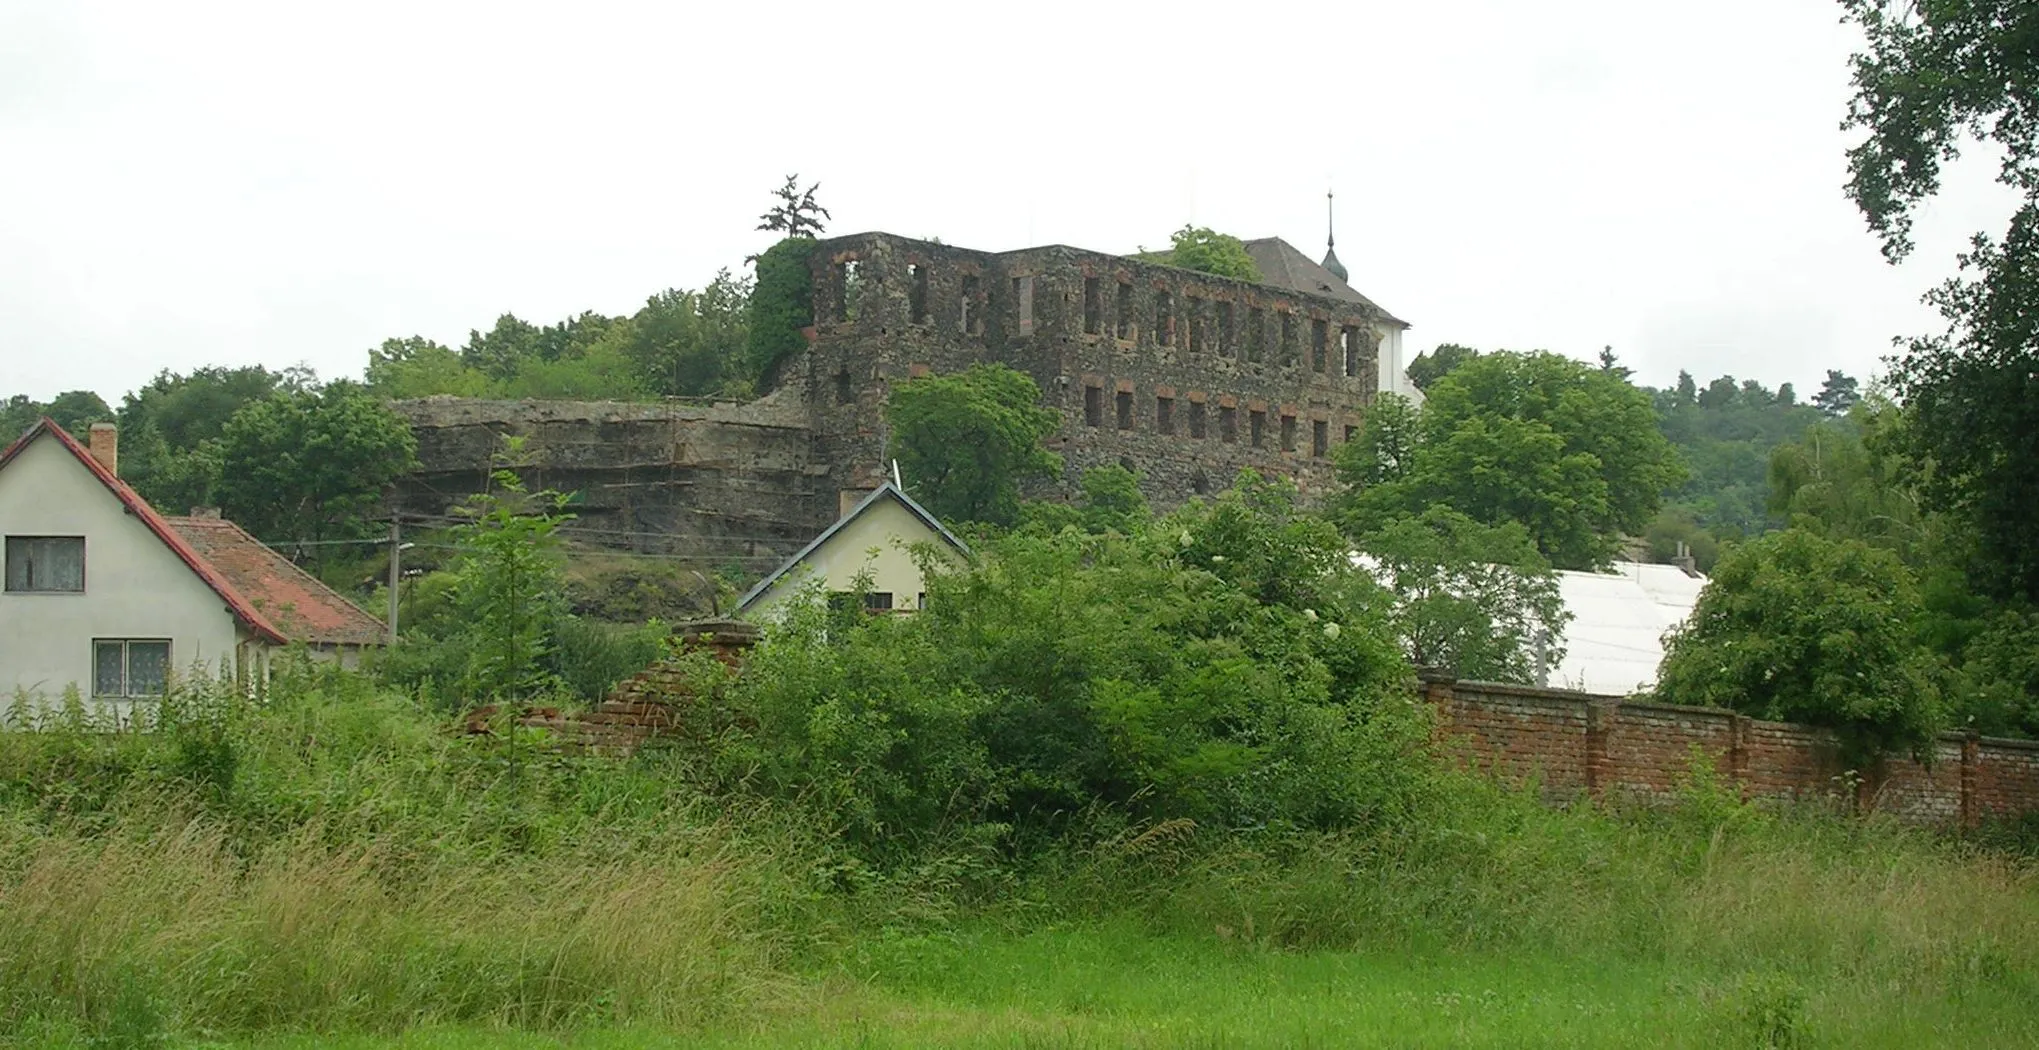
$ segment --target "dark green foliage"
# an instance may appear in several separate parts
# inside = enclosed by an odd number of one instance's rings
[[[2039,601],[2039,377],[2039,143],[2033,85],[2039,78],[2039,9],[2016,0],[1983,0],[1895,6],[1871,0],[1842,0],[1846,19],[1862,27],[1868,50],[1853,57],[1854,87],[1846,126],[1868,133],[1849,153],[1849,191],[1893,262],[1909,254],[1912,214],[1940,191],[1940,170],[1972,138],[2000,151],[1999,180],[2023,198],[2000,237],[1978,235],[1961,261],[1962,274],[1928,296],[1950,324],[1946,335],[1915,340],[1894,362],[1891,384],[1915,420],[1907,434],[1913,458],[1932,465],[1924,485],[1933,502],[1954,506],[1970,522],[1995,570],[1977,582],[1999,595]]]
[[[1860,400],[1859,385],[1856,379],[1836,370],[1828,370],[1821,389],[1812,400],[1812,406],[1831,417],[1844,416]]]
[[[1418,516],[1431,506],[1444,504],[1484,524],[1521,523],[1542,555],[1559,568],[1585,569],[1612,556],[1622,535],[1638,533],[1655,517],[1663,491],[1684,476],[1673,449],[1658,431],[1648,396],[1616,375],[1551,353],[1501,353],[1470,357],[1431,387],[1423,411],[1412,421],[1399,405],[1384,411],[1338,459],[1342,479],[1356,488],[1342,499],[1339,513],[1349,532],[1365,534],[1388,520]]]
[[[1429,352],[1420,354],[1405,368],[1405,373],[1419,390],[1428,391],[1433,385],[1460,365],[1479,356],[1479,351],[1462,345],[1448,343],[1439,345]]]
[[[1087,470],[1081,479],[1082,498],[1081,519],[1084,529],[1094,532],[1117,531],[1130,533],[1150,521],[1151,511],[1139,486],[1140,476],[1116,464]]]
[[[1060,425],[1060,414],[1041,405],[1039,388],[1029,376],[1001,365],[977,365],[959,374],[916,378],[896,388],[885,411],[891,430],[891,455],[897,459],[909,492],[941,520],[1011,526],[1019,519],[1019,486],[1032,480],[1051,476],[1060,469],[1061,458],[1041,445]]]
[[[823,220],[833,219],[828,210],[817,203],[814,196],[819,187],[817,182],[802,190],[798,187],[798,174],[787,175],[784,184],[772,192],[778,202],[761,215],[757,230],[781,233],[788,237],[802,237],[811,239],[819,236],[826,229]]]
[[[1460,678],[1530,684],[1563,657],[1562,628],[1570,618],[1559,592],[1557,576],[1518,523],[1485,526],[1446,506],[1434,506],[1417,516],[1389,520],[1353,537],[1354,546],[1366,555],[1381,583],[1392,594],[1388,623],[1415,665],[1448,672]]]
[[[1721,375],[1699,391],[1688,374],[1681,374],[1678,387],[1652,392],[1662,433],[1677,448],[1687,470],[1687,478],[1667,492],[1664,501],[1709,534],[1710,540],[1758,535],[1786,523],[1769,509],[1768,468],[1773,448],[1796,439],[1821,418],[1821,412],[1784,396],[1785,387],[1773,392],[1755,381]],[[1679,536],[1695,544],[1697,537]]]
[[[771,792],[821,801],[864,849],[887,853],[961,826],[1032,845],[1098,813],[1230,827],[1272,824],[1323,827],[1388,820],[1414,804],[1422,779],[1411,760],[1427,729],[1401,687],[1406,671],[1364,600],[1335,531],[1294,510],[1292,492],[1248,478],[1239,490],[1127,533],[1023,533],[987,542],[982,567],[930,580],[929,610],[910,617],[832,617],[818,601],[802,609],[754,655],[750,671],[731,688],[736,738],[722,737],[724,768]]]
[[[761,391],[775,387],[783,364],[807,347],[804,330],[813,324],[813,292],[810,259],[817,243],[810,237],[787,236],[756,259],[756,279],[748,305],[749,323],[745,346],[749,373],[757,378],[757,389]]]
[[[1731,708],[1756,717],[1826,726],[1836,730],[1854,761],[1872,764],[1892,751],[1923,752],[1942,723],[1935,661],[1915,636],[1922,609],[1913,576],[1895,555],[1854,540],[1829,539],[1795,527],[1732,547],[1720,560],[1688,623],[1669,637],[1656,692],[1665,702]]]
[[[1239,238],[1208,229],[1187,225],[1171,235],[1172,248],[1164,261],[1173,266],[1241,280],[1259,282],[1263,277]]]
[[[98,395],[90,391],[79,390],[61,393],[46,404],[32,400],[25,395],[13,395],[0,404],[0,449],[11,443],[46,415],[65,430],[81,440],[87,440],[91,423],[113,421],[116,415]]]
[[[223,466],[221,438],[229,421],[243,408],[281,391],[299,392],[315,386],[315,377],[300,368],[275,373],[259,366],[232,368],[214,366],[195,369],[187,375],[163,371],[143,387],[125,397],[117,419],[121,427],[121,473],[152,505],[171,513],[218,502],[217,490]]]
[[[553,492],[528,493],[514,470],[500,469],[493,474],[491,490],[477,497],[473,521],[452,531],[463,552],[455,570],[453,593],[468,659],[462,680],[463,694],[472,700],[526,701],[553,688],[555,681],[543,664],[553,650],[552,626],[564,616],[558,528],[572,518],[561,511],[566,498]]]
[[[361,385],[338,380],[322,388],[282,391],[243,407],[226,423],[219,440],[220,470],[216,492],[224,514],[261,539],[275,541],[345,539],[365,536],[372,527],[365,519],[391,481],[414,465],[415,441],[407,425]]]

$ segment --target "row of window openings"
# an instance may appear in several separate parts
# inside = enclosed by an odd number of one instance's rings
[[[1186,297],[1189,326],[1187,348],[1192,353],[1209,351],[1228,356],[1237,345],[1234,303],[1220,300],[1208,302],[1215,312],[1215,324],[1210,323],[1202,298]],[[1266,350],[1266,316],[1262,307],[1248,307],[1243,350],[1247,363],[1262,363]],[[1153,333],[1159,346],[1174,346],[1176,341],[1176,320],[1171,293],[1156,292]],[[1132,340],[1137,336],[1134,325],[1133,284],[1121,281],[1117,283],[1114,334],[1117,339]],[[1359,378],[1362,368],[1362,342],[1359,328],[1341,325],[1337,336],[1345,377]],[[1332,352],[1329,322],[1321,319],[1311,319],[1310,368],[1319,373],[1329,372]],[[1297,316],[1289,311],[1278,311],[1280,333],[1276,348],[1278,365],[1296,368]],[[1102,281],[1089,276],[1085,280],[1085,334],[1103,334]]]
[[[1192,439],[1207,438],[1208,409],[1205,401],[1188,401],[1185,413],[1186,433]],[[1175,397],[1157,396],[1155,400],[1155,428],[1158,433],[1171,436],[1177,433]],[[1089,427],[1104,426],[1103,387],[1087,386],[1085,390],[1085,422]],[[1237,443],[1239,439],[1236,407],[1220,406],[1217,413],[1218,439],[1225,443]],[[1115,422],[1118,430],[1134,429],[1134,394],[1121,391],[1115,397]],[[1248,411],[1248,442],[1252,448],[1265,448],[1267,443],[1267,419],[1264,410]],[[1312,420],[1311,425],[1311,454],[1320,458],[1329,454],[1330,424],[1325,420]],[[1298,421],[1294,415],[1284,414],[1279,417],[1279,439],[1282,452],[1297,451]],[[1349,442],[1356,436],[1357,427],[1345,426],[1343,439]]]
[[[837,292],[835,299],[835,320],[839,322],[855,321],[864,289],[860,261],[845,260],[835,265]],[[984,315],[990,308],[978,309],[982,285],[979,275],[966,274],[961,277],[958,330],[964,334],[981,335],[984,329]],[[932,323],[929,292],[930,278],[928,267],[922,263],[909,266],[909,319],[912,324],[923,325]],[[1026,275],[1010,278],[1012,298],[1016,305],[1019,335],[1031,334],[1034,327],[1034,276]]]

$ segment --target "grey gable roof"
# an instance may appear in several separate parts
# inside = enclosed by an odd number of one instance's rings
[[[924,524],[934,531],[948,544],[968,558],[972,553],[968,547],[929,512],[888,480],[867,495],[855,506],[762,580],[743,596],[737,608],[740,613],[849,523],[883,498],[895,499]]]
[[[1268,237],[1243,242],[1266,284],[1308,294],[1320,295],[1364,305],[1379,311],[1392,322],[1406,328],[1408,324],[1393,316],[1353,288],[1347,283],[1279,237]]]

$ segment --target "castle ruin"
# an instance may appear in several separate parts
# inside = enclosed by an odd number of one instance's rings
[[[1030,375],[1064,422],[1048,444],[1064,458],[1063,495],[1089,468],[1116,463],[1137,471],[1149,502],[1164,509],[1228,486],[1241,468],[1293,480],[1307,499],[1332,485],[1331,449],[1354,436],[1378,390],[1403,388],[1399,345],[1406,325],[1347,285],[1334,252],[1319,265],[1275,237],[1245,243],[1264,279],[1257,283],[1058,245],[989,253],[874,232],[822,240],[812,255],[814,320],[808,349],[789,366],[777,391],[750,403],[499,402],[438,398],[396,403],[418,436],[421,467],[399,486],[397,510],[431,520],[483,484],[500,434],[524,434],[535,461],[527,480],[576,495],[574,535],[604,547],[691,556],[757,570],[801,545],[887,476],[885,405],[892,387],[920,376],[998,362]]]

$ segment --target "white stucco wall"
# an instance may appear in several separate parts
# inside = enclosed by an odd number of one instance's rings
[[[81,594],[0,593],[0,707],[10,702],[18,690],[54,702],[74,683],[83,697],[91,698],[94,639],[169,640],[172,673],[182,676],[201,666],[207,676],[220,673],[223,658],[232,668],[241,632],[223,600],[55,439],[41,435],[0,472],[0,535],[79,535],[85,537],[85,591]],[[125,715],[128,704],[108,704],[104,709]]]
[[[818,580],[823,591],[850,591],[860,573],[869,570],[872,591],[893,593],[895,610],[916,610],[925,579],[909,550],[921,542],[933,543],[951,564],[961,564],[961,556],[896,499],[881,499],[847,524],[765,592],[745,612],[765,621],[777,618],[779,606]]]
[[[1419,405],[1424,401],[1424,394],[1408,379],[1405,369],[1408,363],[1404,358],[1404,329],[1396,325],[1384,325],[1379,329],[1380,339],[1378,354],[1378,391],[1398,394]]]

